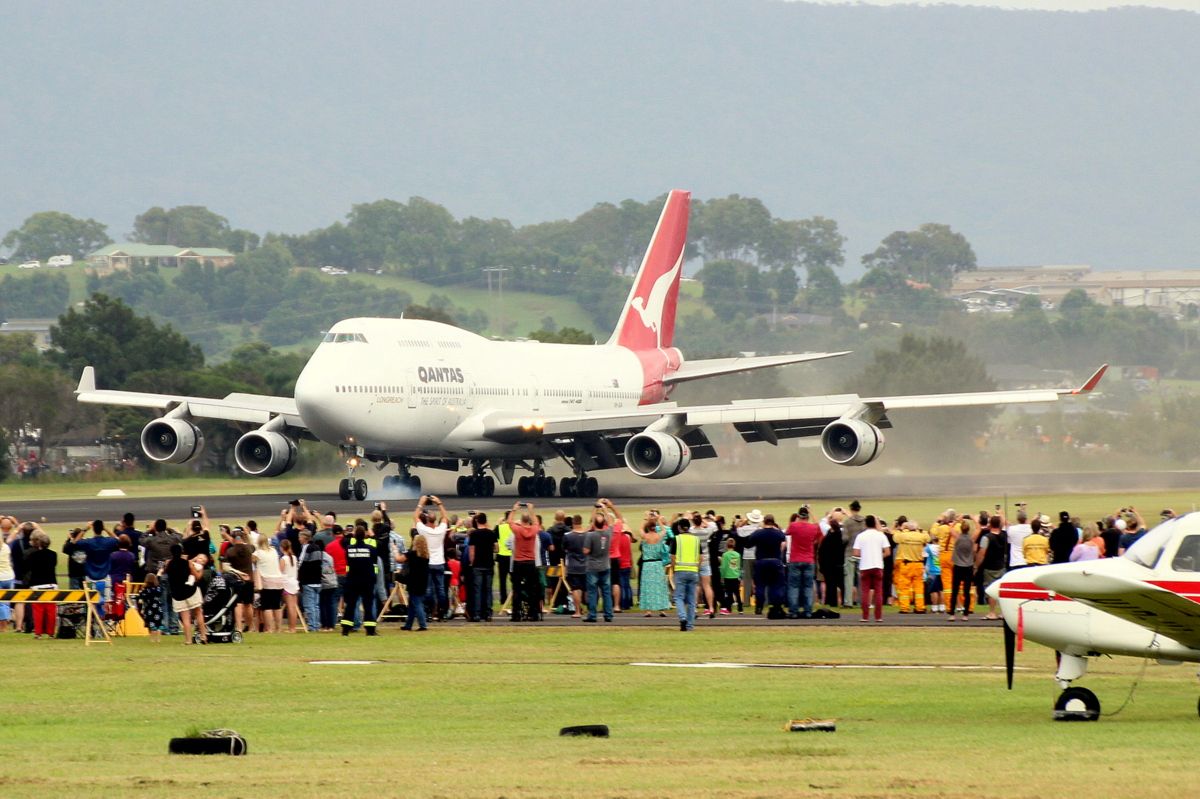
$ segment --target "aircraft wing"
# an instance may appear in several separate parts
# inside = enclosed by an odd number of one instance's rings
[[[639,406],[624,410],[608,410],[592,412],[532,414],[527,417],[508,415],[491,417],[484,424],[484,436],[490,439],[510,443],[538,438],[565,438],[639,432],[652,425],[665,431],[691,431],[706,425],[732,424],[746,442],[767,441],[775,445],[781,439],[820,435],[825,426],[840,418],[855,417],[884,428],[892,427],[886,413],[898,409],[961,407],[1058,401],[1061,397],[1089,393],[1107,370],[1104,364],[1081,386],[1074,389],[1043,389],[863,398],[854,394],[741,400],[723,404],[681,407],[673,403]]]
[[[848,355],[850,351],[827,353],[809,353],[767,356],[741,357],[687,361],[675,372],[664,377],[663,383],[669,385],[721,375],[739,373],[766,368],[814,361]]]
[[[1200,650],[1200,604],[1178,593],[1148,582],[1121,576],[1091,572],[1084,568],[1080,571],[1055,573],[1035,577],[1033,581],[1038,586],[1067,596],[1074,600],[1173,639],[1188,647]],[[1200,583],[1190,581],[1191,590],[1200,590]]]
[[[233,393],[222,399],[136,392],[96,389],[94,367],[88,366],[84,370],[75,393],[78,401],[85,403],[139,407],[167,412],[186,404],[188,414],[194,417],[263,425],[275,417],[282,416],[289,427],[305,428],[293,398]]]

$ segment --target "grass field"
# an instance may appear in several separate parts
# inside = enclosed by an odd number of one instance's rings
[[[1032,644],[1019,658],[1016,690],[1004,691],[998,631],[960,628],[756,628],[748,619],[744,629],[700,630],[686,636],[668,629],[510,627],[504,624],[407,634],[386,626],[378,639],[321,635],[252,636],[242,645],[183,648],[177,640],[124,639],[86,651],[82,643],[3,636],[6,764],[0,774],[0,796],[183,796],[694,797],[1042,797],[1067,795],[1180,797],[1195,796],[1196,686],[1192,667],[1149,667],[1128,708],[1093,725],[1051,722],[1053,655]],[[167,741],[191,728],[235,728],[249,740],[250,755],[243,758],[167,757]],[[975,666],[987,670],[753,669],[737,670],[634,667],[639,662],[717,662]],[[1111,711],[1120,706],[1141,669],[1139,661],[1096,661],[1086,681]],[[789,718],[836,718],[836,733],[783,732]],[[610,739],[559,738],[560,725],[608,723]],[[311,666],[313,659],[368,659],[382,662],[365,666]]]

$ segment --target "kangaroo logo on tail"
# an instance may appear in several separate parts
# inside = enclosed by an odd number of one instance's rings
[[[679,284],[684,256],[690,199],[690,192],[674,190],[669,195],[615,330],[608,343],[638,351],[668,348],[672,346]]]

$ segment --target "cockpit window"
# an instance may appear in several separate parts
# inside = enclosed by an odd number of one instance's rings
[[[339,333],[327,332],[322,339],[323,343],[335,343],[352,342],[367,343],[367,340],[363,334],[359,333]]]
[[[1189,535],[1184,538],[1174,556],[1171,565],[1173,570],[1179,572],[1200,572],[1200,535]]]
[[[1172,519],[1152,529],[1125,551],[1124,557],[1148,568],[1154,568],[1165,546],[1171,538],[1175,530],[1178,519]]]

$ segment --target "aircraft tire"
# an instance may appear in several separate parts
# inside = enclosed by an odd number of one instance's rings
[[[575,496],[575,478],[565,477],[559,481],[559,493],[561,497],[568,498]]]
[[[1077,686],[1072,686],[1064,690],[1057,699],[1054,707],[1056,720],[1097,721],[1100,715],[1101,706],[1098,697],[1089,689]]]
[[[458,497],[468,497],[467,486],[468,477],[461,475],[456,479],[456,493]]]
[[[525,497],[529,496],[529,476],[521,476],[517,482],[517,492],[520,497]]]
[[[486,476],[482,478],[483,484],[483,489],[481,496],[489,497],[494,496],[496,483],[494,478],[490,476]]]
[[[555,496],[556,482],[552,476],[545,476],[539,479],[539,496],[547,498],[551,498]]]
[[[366,499],[368,494],[368,487],[367,482],[363,479],[354,480],[353,492],[355,500],[362,501]]]
[[[593,477],[588,477],[580,480],[581,489],[578,491],[579,496],[587,498],[594,498],[598,496],[599,492],[599,487],[597,479]]]
[[[564,727],[560,729],[560,736],[609,737],[609,727],[606,725],[577,725],[573,726]]]
[[[411,491],[415,494],[419,496],[421,492],[422,485],[420,476],[415,475],[411,475],[403,481],[408,485]]]
[[[352,491],[351,481],[347,478],[343,478],[339,484],[338,493],[339,499],[346,501],[350,499]]]

